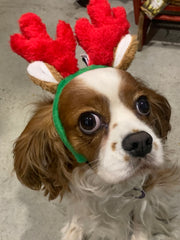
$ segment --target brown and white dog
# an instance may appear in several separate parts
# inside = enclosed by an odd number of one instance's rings
[[[78,163],[74,157],[63,144],[55,128],[52,116],[53,100],[46,100],[38,104],[36,111],[24,130],[14,145],[14,165],[17,176],[22,183],[34,190],[44,189],[45,195],[49,195],[49,199],[54,199],[59,196],[69,198],[68,208],[69,221],[62,231],[62,240],[104,239],[119,240],[150,240],[154,239],[165,240],[178,240],[180,235],[178,210],[176,205],[178,200],[177,190],[175,186],[177,173],[172,163],[168,161],[163,149],[163,144],[170,129],[170,117],[171,111],[170,106],[166,98],[152,90],[123,70],[108,67],[85,72],[75,78],[62,90],[58,111],[68,139],[76,151],[86,157],[87,163]]]

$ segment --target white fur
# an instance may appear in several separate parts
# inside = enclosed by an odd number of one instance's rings
[[[149,161],[152,166],[157,167],[161,166],[167,162],[163,155],[163,149],[161,141],[155,134],[151,128],[142,121],[137,118],[134,113],[121,102],[118,93],[122,80],[120,74],[115,70],[111,68],[99,69],[81,74],[81,78],[86,86],[93,89],[107,97],[109,101],[111,118],[107,140],[102,142],[96,162],[98,162],[97,171],[95,171],[86,164],[83,170],[84,174],[82,174],[82,166],[77,168],[73,172],[73,177],[71,185],[71,192],[67,196],[69,200],[68,207],[69,223],[64,229],[62,240],[83,240],[83,236],[87,236],[87,239],[96,240],[131,240],[180,240],[179,219],[177,216],[177,208],[174,207],[174,200],[179,201],[178,197],[175,198],[175,193],[167,194],[166,189],[161,188],[161,186],[157,186],[147,193],[144,199],[137,198],[133,191],[134,188],[142,189],[143,185],[147,178],[148,172],[138,173],[139,168],[143,165],[145,161]],[[152,151],[144,158],[139,159],[131,157],[130,161],[125,161],[126,153],[122,148],[121,144],[124,137],[128,134],[133,132],[133,129],[149,132],[153,139],[153,144]],[[117,142],[115,151],[112,150],[112,143]],[[75,229],[73,234],[71,228]],[[112,127],[116,124],[116,128]]]
[[[102,239],[117,240],[130,240],[131,238],[134,240],[178,240],[180,232],[177,233],[173,232],[173,228],[179,229],[178,223],[174,221],[178,219],[168,220],[177,215],[176,209],[173,208],[173,204],[172,202],[173,196],[168,196],[166,192],[163,191],[158,187],[149,193],[146,193],[146,199],[137,199],[128,194],[134,186],[142,186],[146,176],[138,176],[122,183],[110,185],[106,183],[94,173],[94,171],[86,166],[86,170],[83,176],[79,173],[78,167],[74,172],[73,184],[71,186],[72,193],[68,196],[69,201],[68,203],[69,219],[73,219],[73,216],[78,216],[78,220],[76,217],[76,228],[79,225],[83,231],[84,235],[90,237],[87,239],[96,240]],[[134,214],[134,221],[137,223],[130,227],[131,215]],[[83,240],[78,238],[74,238],[73,240]],[[168,224],[165,223],[169,220]],[[156,236],[152,236],[153,233]]]
[[[66,224],[61,231],[63,238],[62,236],[62,240],[72,240],[77,239],[81,240],[83,237],[83,230],[80,225],[77,221],[77,217],[75,216],[74,215],[71,221],[71,222]]]

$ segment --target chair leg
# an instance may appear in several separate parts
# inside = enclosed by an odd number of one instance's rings
[[[146,39],[146,35],[148,27],[150,23],[150,20],[149,19],[145,17],[145,13],[141,11],[140,12],[139,18],[138,29],[138,51],[141,51]]]
[[[138,51],[141,51],[142,50],[143,42],[143,33],[144,19],[145,17],[143,12],[141,10],[140,13],[139,17],[138,30],[138,37],[137,35],[138,41]]]
[[[135,21],[136,25],[138,25],[139,17],[140,12],[141,0],[133,0],[134,12]]]

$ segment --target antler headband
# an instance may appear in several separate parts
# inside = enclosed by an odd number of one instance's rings
[[[48,34],[45,25],[37,15],[32,13],[27,13],[21,16],[19,23],[21,34],[15,34],[11,36],[10,43],[12,50],[24,58],[30,63],[27,70],[33,82],[44,89],[56,94],[55,95],[53,106],[53,118],[54,124],[59,135],[64,144],[74,156],[78,162],[82,163],[87,161],[85,157],[76,152],[68,140],[60,119],[58,111],[58,105],[61,93],[66,85],[76,76],[86,71],[89,71],[95,68],[100,68],[110,66],[126,70],[133,59],[137,48],[137,44],[136,37],[129,34],[128,30],[130,26],[126,18],[126,13],[124,8],[122,7],[111,8],[107,0],[91,0],[87,8],[90,19],[82,18],[77,21],[75,27],[75,37],[70,25],[60,20],[57,25],[56,38],[54,41]],[[88,63],[89,67],[79,70],[77,66],[77,60],[75,57],[76,43],[76,39],[80,46],[84,49],[88,56]]]

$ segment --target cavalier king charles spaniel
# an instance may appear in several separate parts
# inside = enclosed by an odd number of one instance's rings
[[[45,100],[37,105],[37,109],[25,129],[14,144],[14,166],[18,179],[29,188],[36,190],[44,190],[45,195],[49,195],[50,200],[60,196],[68,199],[67,213],[69,220],[62,230],[62,240],[80,240],[87,239],[96,240],[100,239],[121,240],[180,240],[180,225],[178,204],[179,194],[178,185],[179,175],[172,159],[168,160],[165,154],[163,145],[170,128],[170,117],[171,111],[170,106],[165,97],[150,89],[143,83],[124,71],[109,67],[85,72],[71,80],[64,88],[60,97],[58,108],[59,115],[69,141],[75,150],[88,160],[84,163],[79,163],[70,151],[65,147],[58,134],[54,125],[52,116],[53,100]]]

